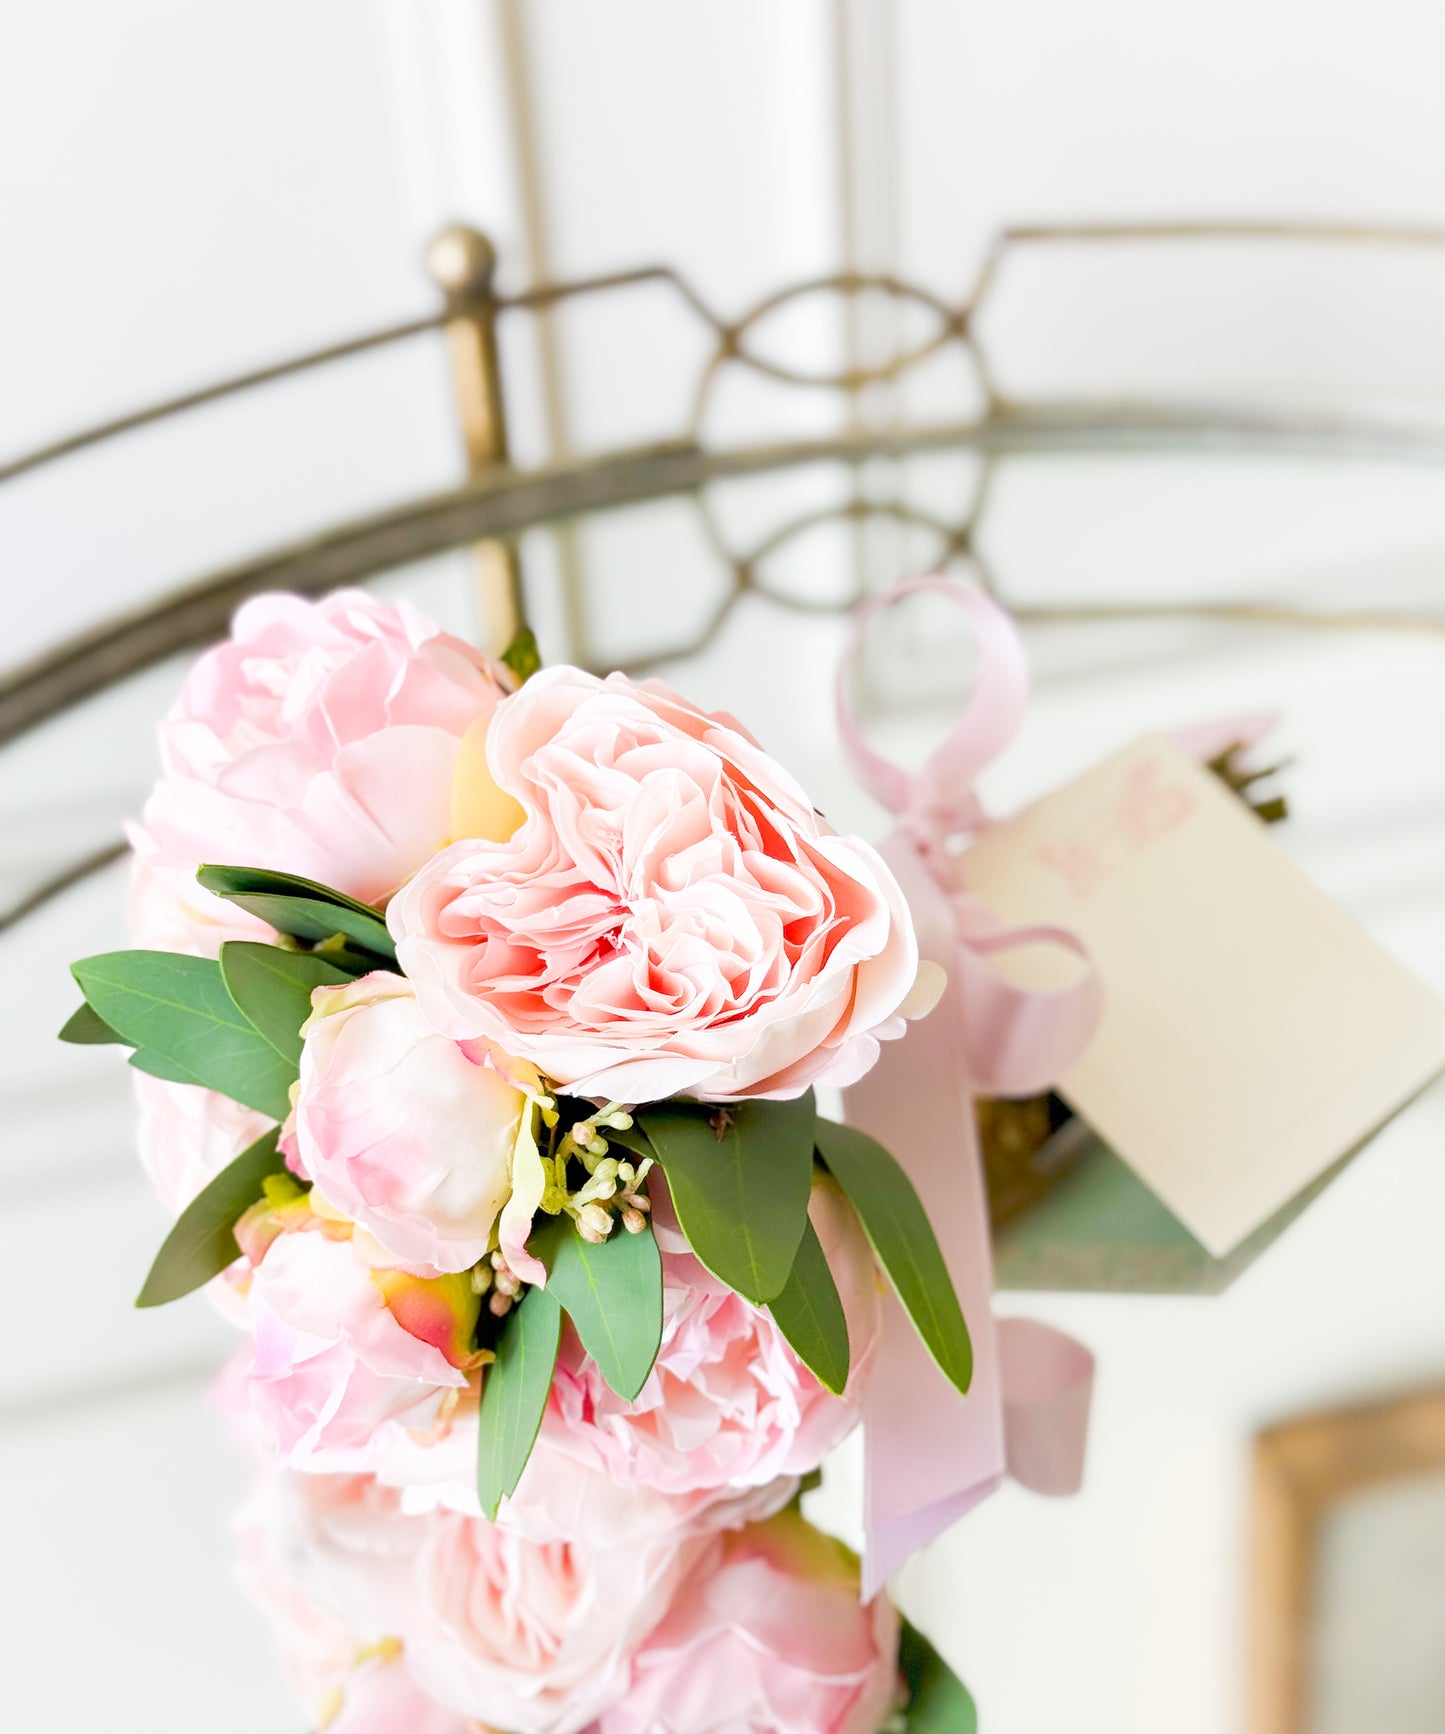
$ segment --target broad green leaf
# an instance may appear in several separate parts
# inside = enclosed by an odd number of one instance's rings
[[[636,1116],[666,1177],[679,1223],[694,1253],[709,1271],[756,1305],[772,1301],[786,1285],[804,1229],[811,1186],[815,1109],[812,1092],[792,1101],[749,1101],[726,1106],[671,1101],[641,1108]]]
[[[627,1402],[634,1402],[650,1374],[660,1345],[663,1321],[662,1263],[651,1226],[634,1235],[617,1226],[606,1240],[593,1245],[582,1237],[569,1216],[550,1217],[530,1239],[529,1247],[548,1269],[547,1289],[560,1301],[585,1348],[611,1389]]]
[[[222,944],[220,955],[221,976],[234,1003],[288,1066],[298,1069],[303,1045],[300,1029],[311,1013],[311,992],[315,987],[339,985],[352,979],[346,972],[314,954],[286,951],[272,945],[238,941]]]
[[[101,1018],[88,1003],[84,1003],[73,1013],[59,1032],[58,1039],[64,1042],[83,1045],[124,1043],[124,1039]]]
[[[129,1056],[128,1064],[134,1068],[149,1075],[166,1080],[205,1088],[196,1076],[171,1058],[143,1049],[138,1049]]]
[[[816,1131],[820,1155],[847,1195],[882,1266],[922,1340],[942,1372],[961,1393],[967,1393],[972,1377],[972,1351],[968,1330],[945,1262],[926,1214],[911,1181],[891,1154],[878,1142],[858,1129],[819,1119]]]
[[[272,1128],[225,1167],[184,1210],[160,1249],[136,1301],[138,1308],[162,1305],[194,1291],[226,1269],[241,1253],[232,1230],[242,1214],[262,1197],[264,1179],[285,1169],[285,1162],[278,1149],[279,1128]]]
[[[978,1721],[975,1703],[967,1689],[938,1654],[930,1642],[916,1628],[904,1621],[900,1638],[899,1666],[909,1690],[909,1702],[905,1712],[906,1734],[976,1734]]]
[[[339,934],[382,963],[396,965],[396,951],[381,912],[322,885],[296,876],[237,866],[208,865],[200,867],[196,878],[205,889],[234,902],[282,932],[312,944]]]
[[[144,1051],[152,1062],[143,1069],[201,1084],[281,1121],[289,1111],[289,1088],[297,1073],[239,1010],[226,988],[217,962],[167,952],[132,950],[99,955],[76,963],[71,970],[92,1008],[127,1042]]]
[[[502,1500],[515,1490],[533,1448],[547,1402],[560,1339],[561,1306],[547,1288],[531,1288],[504,1322],[496,1347],[496,1360],[484,1371],[479,1418],[478,1459],[478,1491],[483,1513],[494,1522]]]
[[[784,1288],[769,1304],[770,1315],[798,1356],[828,1390],[840,1395],[846,1386],[850,1362],[850,1348],[846,1318],[828,1262],[810,1221],[805,1226],[792,1269]]]
[[[522,627],[502,653],[500,660],[517,676],[519,684],[524,682],[542,667],[542,660],[535,636],[530,628]]]
[[[354,980],[378,970],[396,972],[397,966],[393,960],[384,960],[373,954],[359,950],[341,934],[334,934],[312,946],[309,955],[321,958],[339,969],[346,978]]]

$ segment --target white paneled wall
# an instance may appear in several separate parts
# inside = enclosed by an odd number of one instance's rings
[[[158,0],[54,0],[0,9],[0,459],[155,397],[434,308],[421,249],[443,221],[470,220],[498,241],[504,287],[660,260],[679,266],[726,318],[780,283],[849,267],[915,276],[949,298],[963,295],[996,228],[1031,219],[1309,215],[1444,222],[1445,113],[1436,91],[1445,24],[1425,0],[1210,6],[1030,0],[967,8],[946,0],[257,0],[242,9]],[[241,1472],[202,1395],[227,1338],[202,1302],[142,1317],[126,1304],[161,1223],[133,1164],[125,1081],[107,1057],[50,1041],[71,1000],[64,960],[120,941],[121,883],[113,873],[0,941],[0,1290],[0,1628],[5,1634],[4,1726],[146,1734],[279,1734],[296,1726],[261,1631],[229,1586],[224,1524]],[[1394,1193],[1439,1199],[1438,1100],[1357,1169],[1238,1291],[1220,1303],[1053,1301],[1046,1308],[1106,1351],[1093,1489],[1067,1512],[1006,1493],[962,1528],[908,1579],[911,1604],[983,1688],[988,1734],[1229,1734],[1237,1724],[1243,1460],[1250,1429],[1282,1407],[1445,1370],[1444,1305],[1426,1210],[1389,1258]],[[174,583],[341,517],[452,483],[462,468],[440,345],[424,340],[149,432],[0,489],[0,670]],[[1426,256],[1235,267],[1184,249],[1155,264],[1054,251],[1020,260],[984,329],[1012,390],[1285,385],[1438,394],[1445,385],[1445,283]],[[1421,603],[1445,594],[1439,490],[1431,476],[1349,472],[1322,510],[1313,478],[1284,471],[1135,474],[1061,459],[1000,477],[994,551],[1045,598],[1314,581],[1333,558],[1358,596],[1389,556]],[[1056,681],[1025,751],[1027,776],[1169,710],[1291,696],[1338,781],[1315,784],[1315,867],[1445,982],[1431,876],[1443,855],[1418,744],[1438,723],[1438,679],[1411,654],[1355,663],[1188,653],[1149,680],[1051,635],[1035,646]],[[511,421],[522,461],[677,432],[708,335],[660,290],[506,332]],[[173,670],[0,754],[0,884],[5,898],[113,830],[149,776],[143,743]],[[683,504],[528,543],[527,560],[572,607],[603,611],[599,641],[620,644],[707,561],[695,514]],[[693,679],[699,697],[756,715],[849,810],[825,729],[830,631],[767,625],[750,609]],[[837,422],[847,404],[735,382],[718,399],[709,435],[767,437]],[[1361,734],[1393,706],[1388,761],[1420,826],[1400,828],[1397,884],[1350,820],[1375,785]],[[821,366],[891,341],[888,315],[812,305],[786,327],[794,355]],[[460,558],[407,580],[464,627],[468,570]],[[957,368],[902,393],[914,413],[961,415],[971,387]],[[841,533],[813,549],[818,595],[858,552]],[[1349,692],[1350,729],[1321,694]],[[1315,1296],[1335,1333],[1321,1356]]]

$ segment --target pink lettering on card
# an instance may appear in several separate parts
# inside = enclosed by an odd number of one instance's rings
[[[1040,844],[1034,852],[1037,862],[1060,877],[1074,896],[1083,901],[1094,895],[1103,883],[1121,871],[1163,837],[1189,821],[1197,806],[1192,789],[1168,765],[1151,758],[1131,764],[1114,800],[1066,836]]]

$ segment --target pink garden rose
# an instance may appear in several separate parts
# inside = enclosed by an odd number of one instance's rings
[[[543,1443],[601,1467],[620,1485],[646,1487],[675,1497],[760,1486],[813,1471],[858,1421],[856,1393],[871,1355],[880,1317],[878,1280],[868,1245],[854,1215],[832,1183],[815,1186],[810,1212],[839,1289],[849,1324],[851,1355],[850,1389],[840,1398],[828,1392],[798,1358],[770,1317],[711,1276],[688,1250],[659,1187],[656,1192],[656,1230],[664,1267],[664,1330],[657,1362],[635,1404],[614,1395],[570,1331],[564,1339],[543,1428]],[[531,1491],[524,1477],[515,1503],[524,1508]]]
[[[459,840],[423,867],[390,904],[389,924],[424,1011],[438,1029],[521,1056],[573,1094],[635,1102],[688,1093],[704,1099],[798,1095],[812,1083],[852,1083],[873,1063],[879,1038],[902,1033],[902,1018],[931,1004],[932,979],[920,984],[916,945],[904,900],[887,866],[866,842],[834,834],[784,771],[729,717],[706,715],[662,686],[556,667],[538,673],[497,709],[485,742],[486,769],[521,818],[505,840]]]
[[[195,888],[194,871],[204,861],[255,866],[309,877],[370,903],[381,903],[449,838],[453,774],[460,741],[472,725],[490,716],[512,683],[505,671],[404,603],[392,608],[357,591],[340,591],[316,603],[283,593],[255,598],[238,609],[230,637],[197,660],[160,732],[163,771],[134,836],[138,866],[131,913],[138,943],[194,950],[248,929],[247,917]],[[177,947],[174,934],[195,926],[192,943]]]
[[[247,1388],[250,1407],[289,1466],[319,1471],[342,1472],[369,1468],[399,1430],[431,1428],[444,1414],[451,1393],[465,1388],[466,1377],[438,1346],[404,1329],[387,1304],[382,1283],[351,1241],[316,1231],[283,1232],[265,1252],[253,1276],[249,1301],[255,1341]]]
[[[330,1204],[367,1229],[398,1261],[446,1272],[466,1271],[486,1255],[494,1225],[510,1194],[512,1154],[528,1099],[489,1065],[472,1062],[455,1042],[431,1029],[420,1013],[411,984],[396,974],[378,971],[350,984],[317,990],[305,1035],[294,1131],[300,1164]]]
[[[794,1510],[761,1525],[723,1537],[687,1578],[665,1617],[636,1654],[629,1689],[599,1720],[597,1734],[877,1734],[899,1699],[897,1616],[886,1595],[862,1606],[856,1563],[841,1544],[813,1529]]]

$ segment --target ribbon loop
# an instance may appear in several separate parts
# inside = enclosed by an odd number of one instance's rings
[[[1041,1492],[1073,1492],[1081,1477],[1093,1362],[1086,1349],[1041,1324],[993,1320],[989,1215],[973,1114],[974,1094],[1039,1094],[1078,1055],[1097,1021],[1101,988],[1076,936],[1054,927],[1005,930],[963,886],[954,845],[981,832],[990,823],[974,787],[979,773],[1015,737],[1029,688],[1022,643],[1010,618],[979,590],[940,575],[907,579],[859,608],[838,672],[835,691],[840,737],[860,781],[899,821],[881,848],[910,903],[922,957],[942,964],[951,979],[941,1002],[899,1042],[886,1044],[874,1069],[844,1094],[847,1118],[891,1149],[910,1175],[937,1234],[974,1340],[974,1380],[965,1399],[939,1375],[895,1299],[887,1303],[883,1344],[864,1392],[866,1545],[863,1590],[870,1596],[914,1553],[995,1488],[1007,1471]],[[964,609],[974,630],[979,659],[974,691],[963,713],[915,776],[867,746],[851,712],[848,680],[867,624],[883,607],[920,592],[943,595]],[[1045,992],[1014,985],[990,961],[998,954],[1037,943],[1063,948],[1078,964],[1073,981]]]
[[[1022,643],[1010,618],[978,589],[941,575],[911,577],[867,600],[857,609],[835,680],[835,704],[841,741],[861,784],[895,816],[924,815],[937,819],[955,816],[961,821],[945,837],[977,829],[983,815],[974,786],[979,772],[1011,742],[1023,718],[1028,692],[1028,670]],[[909,596],[935,593],[959,605],[968,617],[977,642],[978,663],[975,687],[963,714],[915,777],[868,746],[854,718],[849,692],[851,675],[867,626],[878,613]]]

